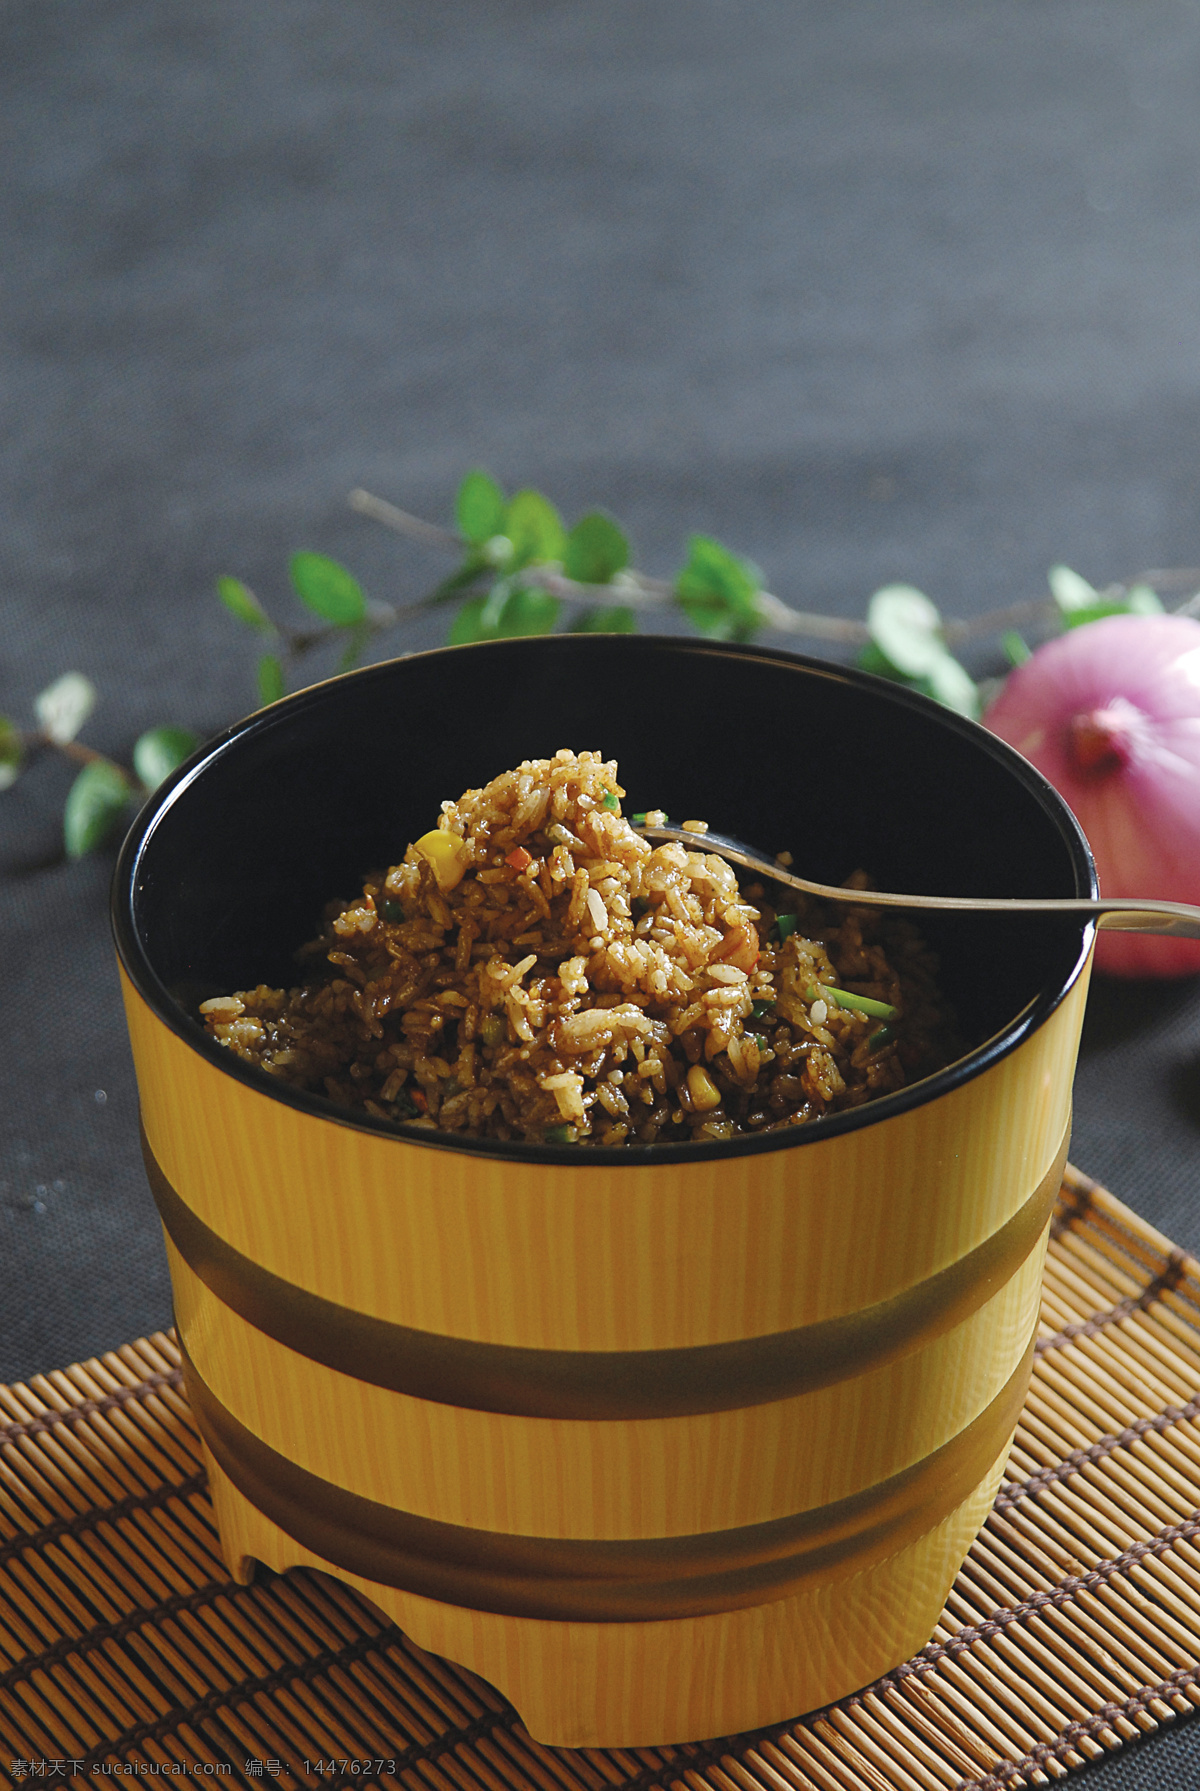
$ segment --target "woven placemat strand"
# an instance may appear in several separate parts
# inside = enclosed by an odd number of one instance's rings
[[[344,1585],[303,1570],[236,1587],[223,1566],[174,1339],[161,1333],[104,1357],[0,1390],[0,1784],[108,1773],[200,1775],[238,1784],[406,1786],[461,1791],[981,1791],[1047,1783],[1200,1707],[1200,1268],[1097,1185],[1069,1168],[1052,1230],[1034,1380],[1000,1494],[926,1649],[870,1687],[821,1712],[757,1735],[658,1749],[569,1751],[535,1744],[503,1698],[467,1672],[424,1653]]]

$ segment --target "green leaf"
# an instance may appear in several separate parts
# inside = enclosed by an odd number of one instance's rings
[[[1057,565],[1049,569],[1048,580],[1053,597],[1065,618],[1072,611],[1095,606],[1100,594],[1081,576],[1065,565]]]
[[[273,632],[273,625],[263,610],[258,600],[244,583],[228,574],[217,578],[217,593],[222,604],[240,621],[261,633]]]
[[[746,639],[760,624],[756,598],[762,583],[758,569],[749,562],[740,560],[714,539],[694,534],[689,540],[689,558],[676,579],[675,589],[678,601],[695,625],[705,634],[722,639]]]
[[[257,679],[260,702],[264,707],[281,699],[287,693],[281,664],[277,656],[268,653],[261,656],[257,669]]]
[[[966,669],[942,647],[937,654],[927,660],[925,671],[919,676],[912,676],[898,669],[873,640],[860,653],[856,662],[859,667],[918,691],[967,716],[977,719],[982,709],[978,688]]]
[[[485,631],[481,621],[482,612],[487,602],[486,595],[468,599],[457,613],[451,625],[447,638],[450,645],[454,646],[468,644],[495,637],[490,631]]]
[[[1111,616],[1127,614],[1161,614],[1163,606],[1155,591],[1147,584],[1134,585],[1121,595],[1098,591],[1072,569],[1062,565],[1050,568],[1048,579],[1065,628],[1074,628]]]
[[[855,663],[861,669],[896,681],[910,682],[891,662],[872,640],[860,652]]]
[[[479,641],[552,633],[561,608],[560,600],[537,588],[507,588],[507,581],[501,581],[496,590],[486,596],[473,598],[463,605],[453,623],[448,638],[450,645],[470,644]]]
[[[505,604],[498,625],[498,635],[502,638],[547,634],[553,631],[561,609],[560,600],[542,589],[533,587],[514,589]]]
[[[521,490],[507,504],[502,533],[512,542],[514,567],[562,560],[566,541],[564,529],[556,509],[541,493],[533,490]]]
[[[931,667],[945,652],[940,615],[936,607],[926,595],[912,586],[898,584],[885,587],[875,592],[868,605],[867,622],[872,641],[893,668],[907,678],[918,679],[926,675]]]
[[[22,741],[20,731],[9,718],[0,715],[0,790],[8,788],[15,782],[20,770],[22,759]]]
[[[1032,656],[1032,652],[1024,638],[1017,630],[1008,630],[1001,636],[1001,646],[1011,666],[1016,667],[1027,662]]]
[[[585,515],[572,529],[567,539],[563,559],[563,570],[567,577],[581,584],[605,584],[629,564],[630,551],[628,540],[613,519],[598,511]]]
[[[42,730],[51,741],[61,745],[72,741],[96,704],[96,689],[85,676],[77,672],[67,672],[36,696],[34,704],[35,714]]]
[[[965,668],[946,651],[930,666],[923,677],[916,681],[916,687],[945,706],[972,719],[979,719],[981,707],[977,686]]]
[[[1106,618],[1129,613],[1125,602],[1104,600],[1063,612],[1062,619],[1064,629],[1072,629]]]
[[[1154,615],[1163,613],[1163,605],[1155,592],[1148,585],[1135,585],[1118,597],[1103,593],[1097,594],[1092,602],[1064,611],[1062,618],[1064,627],[1073,628],[1112,616],[1133,614]]]
[[[635,611],[627,606],[616,605],[583,611],[576,619],[570,631],[574,633],[631,633],[637,631],[637,619]]]
[[[358,583],[346,568],[328,557],[303,550],[292,555],[289,565],[291,581],[300,600],[308,609],[334,625],[349,626],[363,621],[366,616],[366,600]]]
[[[148,791],[152,791],[200,745],[197,736],[185,729],[161,725],[144,733],[136,741],[133,751],[133,763],[136,774]]]
[[[77,776],[68,794],[64,811],[64,843],[68,857],[76,859],[100,846],[110,836],[127,806],[131,792],[129,781],[120,769],[109,761],[101,759],[89,762]]]
[[[476,545],[482,545],[492,537],[503,532],[505,520],[506,502],[503,491],[483,469],[474,469],[466,474],[457,492],[455,510],[458,529],[465,540]]]

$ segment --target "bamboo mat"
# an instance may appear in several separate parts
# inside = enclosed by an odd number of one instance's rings
[[[568,1751],[534,1744],[506,1702],[471,1674],[422,1652],[345,1586],[304,1570],[235,1587],[223,1566],[173,1338],[161,1333],[89,1362],[0,1391],[0,1783],[110,1771],[188,1773],[245,1785],[383,1784],[439,1791],[905,1791],[983,1791],[1047,1783],[1200,1707],[1200,1268],[1102,1189],[1069,1168],[1053,1225],[1035,1376],[1002,1489],[926,1650],[867,1689],[818,1714],[755,1735],[660,1749]]]

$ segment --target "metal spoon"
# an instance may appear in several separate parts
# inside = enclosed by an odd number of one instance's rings
[[[754,848],[726,836],[710,832],[701,833],[670,825],[634,827],[634,831],[650,841],[675,841],[696,850],[710,852],[776,882],[822,899],[864,906],[1002,914],[1047,914],[1095,921],[1098,928],[1168,936],[1200,939],[1200,907],[1172,902],[1134,898],[1081,898],[1053,899],[981,898],[962,896],[912,895],[829,886],[801,878]]]

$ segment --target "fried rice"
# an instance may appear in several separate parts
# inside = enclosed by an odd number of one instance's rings
[[[298,954],[308,974],[291,990],[263,986],[204,1001],[199,1009],[210,1035],[265,1073],[379,1120],[487,1139],[597,1147],[719,1141],[804,1124],[877,1098],[941,1068],[962,1052],[951,1014],[937,991],[935,959],[910,922],[859,906],[823,906],[756,879],[740,883],[731,865],[703,848],[704,823],[688,821],[697,845],[647,843],[623,815],[616,762],[563,748],[550,760],[531,760],[443,806],[436,829],[408,847],[403,862],[367,878],[361,895],[329,904],[321,934]]]

